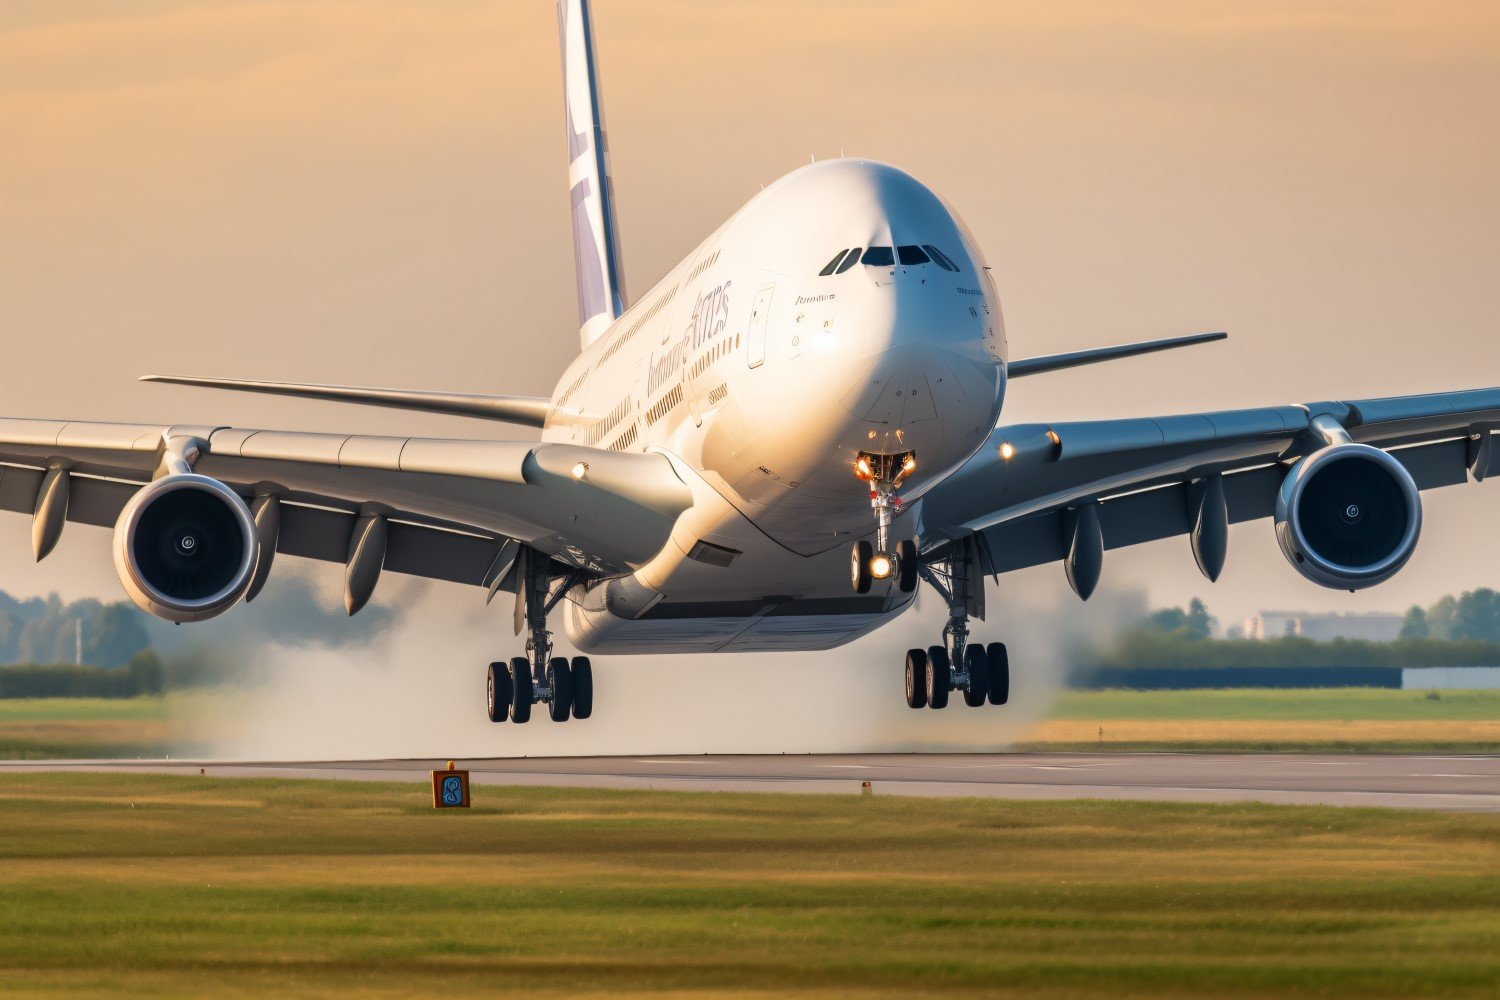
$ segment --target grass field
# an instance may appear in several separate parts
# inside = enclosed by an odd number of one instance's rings
[[[1144,750],[1453,752],[1500,753],[1500,691],[1454,691],[1438,693],[1368,689],[1327,690],[1220,690],[1145,692],[1121,691],[1067,692],[1047,719],[1029,730],[1020,750]],[[0,759],[193,756],[211,752],[210,734],[229,724],[239,693],[210,691],[174,693],[163,698],[0,700]]]
[[[154,996],[263,994],[393,996],[465,994],[908,997],[930,995],[1050,997],[1208,996],[1493,997],[1500,982],[1500,816],[1415,811],[1098,802],[1057,802],[477,788],[473,811],[434,813],[425,786],[84,774],[5,775],[0,783],[0,992]]]
[[[55,699],[0,699],[0,759],[46,759],[92,757],[156,757],[191,754],[207,745],[209,721],[221,714],[229,695],[217,692],[183,692],[165,696],[122,699],[59,698]]]
[[[1158,750],[1454,752],[1492,753],[1500,751],[1500,691],[1405,691],[1380,689],[1268,690],[1235,690],[1066,692],[1049,718],[1028,732],[1024,748],[1055,750]]]

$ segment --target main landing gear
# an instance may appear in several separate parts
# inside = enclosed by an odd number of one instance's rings
[[[1010,692],[1009,654],[1004,643],[979,644],[969,642],[969,616],[984,618],[984,589],[977,542],[971,538],[949,544],[921,565],[918,573],[945,600],[950,617],[943,631],[943,644],[907,651],[905,665],[905,692],[909,708],[946,708],[951,692],[960,691],[965,704],[972,707],[1007,704]]]
[[[894,577],[901,592],[910,594],[918,586],[918,557],[915,544],[907,539],[891,546],[890,527],[894,516],[900,512],[902,502],[898,492],[901,482],[917,467],[914,452],[892,455],[860,454],[854,468],[856,477],[870,484],[870,504],[878,522],[874,546],[867,540],[856,541],[851,548],[851,583],[855,592],[862,595],[869,592],[874,580],[886,580]]]
[[[515,569],[517,590],[516,631],[527,630],[526,655],[489,664],[486,689],[487,712],[490,721],[498,723],[510,718],[515,724],[530,721],[534,704],[545,704],[548,717],[557,722],[591,717],[593,705],[593,672],[589,657],[552,657],[551,633],[547,630],[547,617],[572,587],[583,581],[586,575],[528,549],[521,550]]]

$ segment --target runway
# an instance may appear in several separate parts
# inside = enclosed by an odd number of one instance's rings
[[[869,781],[873,794],[942,797],[976,796],[1015,799],[1122,799],[1221,803],[1243,801],[1272,803],[1500,811],[1500,756],[1108,754],[1032,754],[879,754],[771,756],[731,755],[491,759],[459,761],[475,786],[556,786],[855,794]],[[302,762],[138,761],[0,761],[0,771],[128,771],[238,776],[427,782],[429,769],[445,766],[441,760],[406,760]]]

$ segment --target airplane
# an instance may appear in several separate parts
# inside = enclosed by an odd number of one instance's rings
[[[1421,492],[1500,472],[1500,388],[1144,418],[1001,425],[1009,381],[1224,339],[1216,332],[1011,361],[996,282],[976,240],[950,205],[906,171],[867,159],[843,158],[805,165],[766,187],[638,298],[625,290],[589,0],[558,0],[581,351],[546,398],[179,376],[147,376],[143,380],[470,417],[540,430],[539,440],[449,440],[199,426],[0,419],[0,508],[31,515],[35,558],[51,553],[67,522],[112,527],[114,562],[125,593],[146,612],[179,623],[207,620],[261,593],[278,554],[343,564],[346,612],[364,608],[385,571],[514,594],[513,626],[525,652],[486,669],[488,719],[526,723],[538,704],[556,722],[593,715],[595,655],[829,650],[876,630],[906,611],[924,583],[943,600],[949,618],[935,644],[905,652],[905,701],[912,709],[1006,704],[1012,676],[1006,644],[972,639],[970,625],[985,618],[987,578],[1057,562],[1080,599],[1090,598],[1109,550],[1180,535],[1210,582],[1225,568],[1229,524],[1269,518],[1277,543],[1296,572],[1323,586],[1354,591],[1387,581],[1410,560],[1422,530]],[[582,656],[554,656],[554,611]]]

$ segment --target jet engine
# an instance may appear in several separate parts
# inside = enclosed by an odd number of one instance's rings
[[[1423,516],[1418,488],[1408,470],[1389,453],[1363,444],[1338,443],[1312,453],[1295,463],[1279,491],[1274,515],[1277,538],[1286,557],[1305,578],[1326,587],[1354,591],[1383,583],[1404,567],[1416,548]]]
[[[139,490],[122,510],[115,528],[114,553],[117,572],[127,594],[140,608],[159,618],[177,623],[206,620],[232,607],[247,591],[259,553],[254,522],[243,499],[229,487],[213,478],[184,472],[159,479]]]

